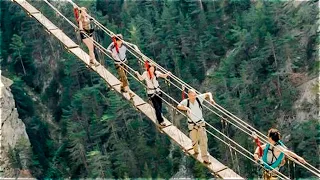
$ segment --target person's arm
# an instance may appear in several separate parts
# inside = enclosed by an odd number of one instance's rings
[[[254,153],[254,158],[256,161],[259,160],[259,147],[257,147]],[[266,146],[265,144],[261,146],[262,150],[264,150]]]
[[[135,71],[136,76],[137,76],[140,81],[144,80],[144,77],[141,75],[140,75],[138,71]]]
[[[212,94],[213,93],[210,92],[206,93],[206,100],[207,98],[210,102],[210,103],[214,104],[217,102],[214,102],[212,95]]]
[[[112,50],[113,42],[111,43],[110,44],[107,48],[107,53],[108,51],[111,55],[112,54]]]
[[[134,44],[127,42],[123,40],[121,40],[131,46],[136,50],[140,52],[141,52],[138,47]]]
[[[206,92],[208,93],[201,94],[197,96],[201,101],[201,104],[205,98],[206,99],[210,102],[210,103],[215,104],[215,101],[213,100],[212,93],[210,92]]]
[[[158,76],[159,77],[163,78],[167,78],[171,73],[172,72],[168,72],[164,74],[159,71],[156,71]]]
[[[300,162],[304,164],[307,162],[304,160],[305,159],[299,156],[293,152],[287,149],[283,148],[281,148],[286,155],[292,157],[296,159]]]
[[[180,102],[177,107],[178,109],[184,111],[188,111],[186,112],[190,114],[191,113],[191,109],[186,106],[186,100],[184,100]]]
[[[112,51],[113,48],[115,48],[113,41],[107,48],[107,52],[109,52],[113,58],[119,61],[120,61],[120,60],[116,52]]]
[[[83,25],[81,20],[78,21],[79,25],[79,30],[82,31],[83,31]]]
[[[78,7],[74,4],[73,5],[73,9],[75,18],[78,23],[79,14],[79,10]]]

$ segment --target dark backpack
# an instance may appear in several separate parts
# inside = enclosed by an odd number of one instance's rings
[[[201,104],[199,99],[197,98],[199,97],[196,97],[196,101],[197,101],[200,108],[202,111],[202,104]],[[190,103],[189,98],[187,101],[187,106],[189,109]]]

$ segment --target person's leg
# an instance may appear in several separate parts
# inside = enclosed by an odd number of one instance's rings
[[[158,105],[156,97],[156,95],[152,95],[151,97],[150,95],[150,99],[152,103],[153,107],[154,108],[157,121],[158,121],[158,113],[157,115],[158,111]]]
[[[122,72],[123,88],[124,86],[125,91],[129,91],[129,86],[127,85],[129,85],[128,81],[127,76],[128,67],[126,65],[122,64],[121,66]]]
[[[162,121],[164,121],[162,115],[162,101],[161,96],[162,98],[162,94],[163,93],[159,94],[158,99],[159,107],[159,111]]]
[[[121,83],[121,90],[119,91],[124,92],[123,84],[122,75],[121,76],[122,72],[120,65],[116,64],[115,63],[115,67],[119,76],[119,79]]]
[[[123,72],[122,79],[123,79],[122,83],[123,81],[123,85],[125,92],[129,92],[130,99],[131,98],[133,98],[135,96],[131,90],[130,91],[129,84],[127,76],[128,67],[127,64],[122,64],[121,66],[123,67],[121,68]]]
[[[161,98],[156,95],[154,95],[153,100],[154,98],[154,103],[153,101],[154,106],[157,119],[159,124],[160,124],[164,122],[164,119],[162,117],[162,112],[161,114],[162,110],[162,105]]]
[[[278,177],[276,173],[272,172],[270,173],[270,177],[271,175],[270,180],[278,180]],[[278,170],[280,169],[275,168]]]
[[[92,39],[88,38],[84,38],[86,39],[83,39],[83,41],[86,45],[88,47],[90,59],[90,63],[92,63],[95,59],[94,51],[94,47],[93,44]]]
[[[92,57],[92,60],[96,60],[94,52],[94,47],[93,38],[91,37],[89,37],[89,46],[90,48],[89,49],[90,57]]]
[[[121,66],[122,65],[116,64],[115,64],[119,77],[119,79],[121,83],[121,92],[126,92],[125,88],[124,88],[127,84],[125,82],[124,75],[125,77],[124,71]]]
[[[205,127],[205,123],[202,123],[198,131],[199,133],[199,141],[202,158],[204,161],[209,162],[208,147],[207,143],[208,143],[207,135]]]
[[[265,170],[263,173],[263,179],[266,180],[270,180],[271,176],[269,172]]]
[[[190,137],[192,141],[192,145],[195,153],[197,154],[199,153],[198,146],[198,130],[193,128],[192,129],[190,132]],[[189,129],[190,131],[190,128]]]

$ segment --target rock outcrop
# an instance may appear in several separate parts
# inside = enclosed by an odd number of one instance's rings
[[[0,128],[0,177],[8,177],[8,178],[25,176],[30,177],[30,173],[24,173],[27,169],[27,163],[26,150],[30,151],[30,142],[27,134],[25,125],[21,119],[19,119],[17,110],[15,106],[15,102],[12,94],[10,88],[13,82],[11,80],[1,76],[0,86],[1,90],[0,97],[1,101],[0,108],[1,123]],[[18,153],[17,157],[19,157],[19,164],[20,168],[13,167],[12,162],[9,157],[10,153],[9,154],[10,149]]]
[[[319,77],[315,77],[299,86],[298,88],[300,91],[300,98],[295,102],[294,107],[294,108],[296,112],[296,121],[302,122],[305,121],[313,119],[318,119],[320,118],[319,107],[319,96],[320,98],[319,89],[320,85],[319,84]]]

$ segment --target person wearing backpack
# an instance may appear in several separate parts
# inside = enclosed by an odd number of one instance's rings
[[[194,89],[189,89],[188,92],[188,98],[181,101],[177,107],[180,110],[187,111],[188,119],[188,124],[189,134],[192,141],[192,145],[195,153],[194,155],[196,156],[199,154],[199,150],[198,146],[200,145],[201,155],[204,163],[208,165],[211,164],[210,159],[209,161],[209,156],[207,144],[208,142],[207,135],[205,127],[205,122],[203,116],[202,110],[202,106],[204,99],[209,99],[210,103],[215,104],[215,102],[212,97],[212,95],[210,92],[199,95],[197,95]]]
[[[287,148],[280,139],[280,132],[276,129],[271,128],[268,132],[268,143],[256,148],[254,155],[255,160],[258,161],[264,166],[265,170],[263,174],[263,176],[264,180],[274,180],[278,179],[276,173],[271,171],[274,170],[279,170],[279,168],[285,164],[285,155],[288,156],[292,157],[304,164],[306,161],[301,157],[289,150]]]
[[[161,72],[156,70],[155,64],[151,64],[147,61],[146,61],[145,65],[146,69],[146,72],[145,70],[141,76],[138,71],[134,71],[140,81],[146,80],[147,89],[147,93],[152,103],[155,110],[157,120],[160,126],[165,127],[166,125],[162,116],[162,100],[161,98],[162,94],[160,90],[159,82],[158,82],[157,78],[161,77],[162,78],[166,78],[172,73],[168,72],[165,74],[161,73]]]
[[[127,72],[126,72],[128,69],[126,65],[128,63],[127,60],[126,53],[128,48],[127,48],[125,44],[123,44],[123,37],[121,34],[117,34],[117,35],[112,37],[113,42],[108,46],[107,50],[112,56],[114,60],[114,63],[120,78],[121,84],[121,92],[125,92],[123,93],[129,92],[131,98],[135,95],[130,91],[129,86],[129,85],[127,77]],[[136,45],[127,42],[125,43],[131,46],[136,50],[140,52],[140,51]]]

